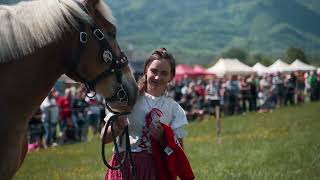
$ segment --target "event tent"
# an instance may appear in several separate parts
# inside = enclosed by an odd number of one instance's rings
[[[273,64],[268,67],[269,69],[270,70],[276,72],[289,72],[297,70],[295,68],[290,66],[290,65],[284,62],[280,59],[278,59],[278,60],[273,63]]]
[[[175,80],[179,80],[186,77],[191,77],[195,76],[195,74],[192,67],[188,65],[184,64],[180,64],[176,66],[176,71]]]
[[[188,65],[184,64],[180,64],[176,66],[176,76],[191,76],[195,75],[195,74],[192,67]]]
[[[258,62],[252,67],[255,72],[257,72],[258,75],[261,75],[273,73],[274,71],[271,70],[267,67]]]
[[[205,68],[201,65],[198,64],[193,67],[193,71],[195,74],[196,75],[204,76],[209,75],[214,75],[214,73],[210,72]]]
[[[305,71],[310,71],[318,69],[316,67],[305,63],[297,59],[290,65],[290,66],[296,69],[296,70]]]
[[[234,75],[232,74],[240,75],[244,75],[253,73],[254,71],[251,67],[241,62],[237,59],[226,59],[220,58],[216,63],[216,64],[209,68],[208,69],[209,72],[212,72],[216,74],[217,76],[221,77],[225,75]]]

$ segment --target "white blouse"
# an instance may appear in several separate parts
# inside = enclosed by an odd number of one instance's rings
[[[160,110],[164,114],[159,118],[160,122],[164,123],[172,128],[174,133],[177,138],[182,138],[186,136],[186,132],[181,128],[185,125],[188,124],[185,112],[179,104],[169,97],[164,96],[156,97],[151,95],[147,93],[145,93],[139,97],[132,111],[128,116],[129,126],[129,131],[131,148],[132,152],[140,152],[146,150],[151,152],[151,146],[149,137],[148,133],[149,129],[146,125],[146,116],[150,111],[151,109],[156,108]],[[125,147],[125,136],[122,140],[122,145],[118,145],[120,152],[124,151]],[[119,143],[119,137],[118,140]]]

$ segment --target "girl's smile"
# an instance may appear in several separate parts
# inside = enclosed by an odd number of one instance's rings
[[[147,77],[147,92],[155,96],[159,96],[163,94],[167,87],[167,83],[170,81],[171,77],[170,69],[170,65],[167,61],[159,60],[155,60],[151,62],[147,69],[146,75]]]

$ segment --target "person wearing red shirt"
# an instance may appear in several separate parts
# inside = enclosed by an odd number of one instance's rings
[[[71,90],[66,88],[64,96],[58,96],[57,99],[57,103],[59,107],[60,120],[59,124],[60,126],[60,130],[63,142],[64,142],[67,140],[66,133],[68,126],[72,126],[73,123],[71,117],[71,111],[72,97]]]

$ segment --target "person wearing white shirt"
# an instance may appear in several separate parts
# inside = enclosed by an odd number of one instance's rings
[[[140,95],[131,113],[127,116],[120,116],[115,124],[119,135],[125,126],[129,123],[129,134],[132,156],[136,166],[136,179],[141,179],[156,180],[158,176],[152,156],[150,138],[152,137],[162,144],[164,140],[162,123],[171,127],[177,139],[183,148],[183,138],[187,135],[183,128],[187,123],[186,113],[178,103],[171,98],[165,95],[168,83],[172,80],[175,75],[175,61],[172,55],[164,48],[160,48],[152,53],[152,54],[146,61],[142,78],[138,82]],[[107,170],[105,179],[120,180],[131,175],[127,164],[125,164],[123,169],[117,170]],[[146,115],[155,108],[162,112],[162,116],[156,120],[152,118],[152,125],[148,126],[146,122]],[[112,138],[110,129],[107,129],[103,135],[103,143],[110,143]],[[119,151],[123,153],[125,143],[122,143],[122,145],[118,145]],[[115,157],[114,154],[111,160],[111,164],[116,164]],[[118,142],[124,142],[125,138],[118,138]]]

